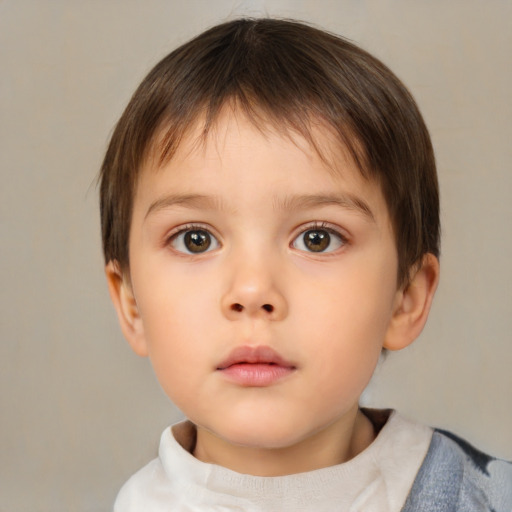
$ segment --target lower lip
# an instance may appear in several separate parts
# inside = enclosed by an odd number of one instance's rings
[[[249,387],[263,387],[271,385],[279,381],[294,372],[294,368],[290,367],[286,367],[275,364],[253,363],[244,363],[240,364],[235,364],[223,369],[218,370],[231,381],[239,385]]]

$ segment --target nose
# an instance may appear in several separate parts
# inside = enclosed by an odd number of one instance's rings
[[[221,301],[222,312],[228,319],[235,320],[245,317],[258,318],[274,321],[284,319],[288,313],[288,304],[282,289],[283,283],[283,275],[267,259],[259,262],[254,259],[231,264],[226,289]]]

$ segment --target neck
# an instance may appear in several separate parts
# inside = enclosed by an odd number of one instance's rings
[[[311,471],[343,463],[356,456],[367,447],[375,438],[374,428],[370,421],[360,410],[356,409],[351,415],[347,415],[319,431],[289,446],[274,448],[270,448],[234,445],[210,432],[200,427],[197,428],[197,440],[193,455],[201,461],[219,465],[240,473],[258,476],[281,476]]]

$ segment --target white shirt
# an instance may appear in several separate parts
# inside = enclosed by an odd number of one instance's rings
[[[236,511],[265,512],[272,511],[315,512],[332,511],[397,512],[402,508],[429,447],[433,429],[410,422],[393,412],[371,445],[352,459],[342,464],[304,473],[275,477],[259,477],[237,473],[220,466],[201,462],[191,454],[195,440],[195,427],[189,422],[185,421],[166,429],[161,436],[159,456],[129,479],[119,493],[114,506],[114,512],[159,512]]]

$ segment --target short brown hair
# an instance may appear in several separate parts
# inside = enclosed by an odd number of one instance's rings
[[[139,172],[150,150],[158,149],[162,161],[171,158],[188,129],[199,120],[204,120],[204,137],[208,133],[224,105],[232,101],[257,125],[271,124],[298,132],[316,147],[312,131],[313,123],[326,125],[350,151],[363,175],[379,182],[390,213],[398,252],[398,283],[406,284],[410,270],[427,252],[439,256],[439,197],[434,155],[428,131],[413,98],[397,77],[377,59],[345,39],[299,22],[273,19],[238,19],[211,28],[172,52],[154,67],[135,92],[114,131],[100,173],[100,203],[103,247],[106,262],[115,260],[124,271],[129,268],[129,235],[135,189]]]

